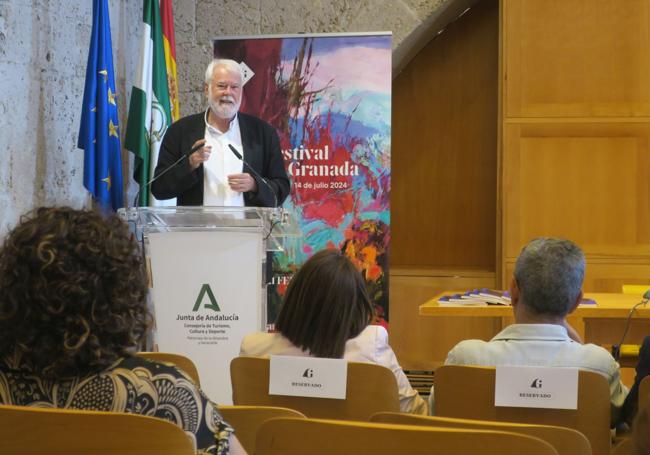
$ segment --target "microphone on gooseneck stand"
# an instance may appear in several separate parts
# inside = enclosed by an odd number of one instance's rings
[[[232,144],[228,144],[229,148],[238,159],[257,177],[270,189],[273,195],[274,199],[274,208],[278,208],[278,201],[277,196],[273,188],[264,177],[263,177],[244,160],[242,156]]]
[[[136,195],[133,202],[132,206],[136,207],[140,195],[143,189],[147,189],[152,183],[172,169],[176,167],[184,158],[189,158],[190,155],[205,146],[205,143],[202,143],[195,146],[188,152],[184,154],[180,157],[173,163],[157,175],[156,175],[151,179],[143,185],[140,186]]]
[[[274,199],[274,208],[278,209],[278,200],[274,189],[264,178],[243,159],[243,157],[232,144],[228,144],[229,147],[233,154],[257,177],[270,189]],[[267,279],[273,276],[273,251],[266,251],[266,263],[265,272]],[[267,234],[263,240],[266,241],[271,235],[276,225],[280,223],[280,219],[272,221]]]
[[[621,348],[627,334],[631,320],[631,318],[635,311],[637,307],[646,305],[650,299],[650,289],[642,295],[642,300],[633,306],[630,311],[627,318],[625,328],[621,340],[618,345],[612,345],[612,354],[616,361],[618,361],[620,357],[621,353]]]

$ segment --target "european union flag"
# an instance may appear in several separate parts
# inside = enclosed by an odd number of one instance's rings
[[[82,112],[78,143],[78,147],[84,150],[84,185],[103,208],[110,206],[115,210],[123,206],[123,184],[120,141],[118,126],[117,97],[115,91],[109,14],[107,0],[93,0],[93,23],[86,75]]]

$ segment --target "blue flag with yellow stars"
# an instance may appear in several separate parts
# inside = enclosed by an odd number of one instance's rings
[[[123,206],[123,184],[120,142],[118,124],[117,97],[115,91],[108,0],[93,0],[93,22],[86,76],[78,143],[78,147],[84,150],[84,185],[102,207],[112,207],[113,211]]]

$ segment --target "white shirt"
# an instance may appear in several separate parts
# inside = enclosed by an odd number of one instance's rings
[[[237,116],[234,117],[225,133],[206,123],[205,135],[206,145],[211,146],[211,154],[209,159],[203,163],[204,171],[204,178],[203,183],[204,187],[203,200],[203,206],[244,206],[244,198],[243,193],[231,190],[226,176],[243,172],[243,163],[233,154],[228,145],[232,144],[243,156],[243,150],[240,130]]]
[[[356,362],[374,363],[389,368],[395,376],[397,381],[401,411],[410,413],[427,415],[428,409],[427,404],[411,386],[406,376],[398,362],[394,353],[388,342],[388,333],[382,326],[369,325],[355,338],[346,341],[343,359]],[[241,344],[240,356],[265,357],[271,355],[309,356],[309,352],[304,351],[294,345],[280,333],[269,333],[257,332],[244,337]]]

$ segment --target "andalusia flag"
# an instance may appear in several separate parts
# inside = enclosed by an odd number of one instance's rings
[[[176,65],[176,60],[175,39],[173,17],[172,0],[160,0],[160,10],[162,22],[162,30],[164,42],[164,49],[168,83],[168,87],[171,107],[172,121],[177,121],[180,117],[180,108],[178,92],[178,85]]]
[[[166,130],[171,122],[170,101],[169,97],[161,23],[158,0],[143,0],[143,31],[139,66],[131,95],[125,140],[125,147],[136,155],[136,160],[134,177],[141,187],[147,183],[151,178],[157,162],[159,147]],[[139,206],[150,206],[150,187],[140,192]],[[171,200],[172,206],[176,202]],[[155,199],[151,198],[152,204]]]

